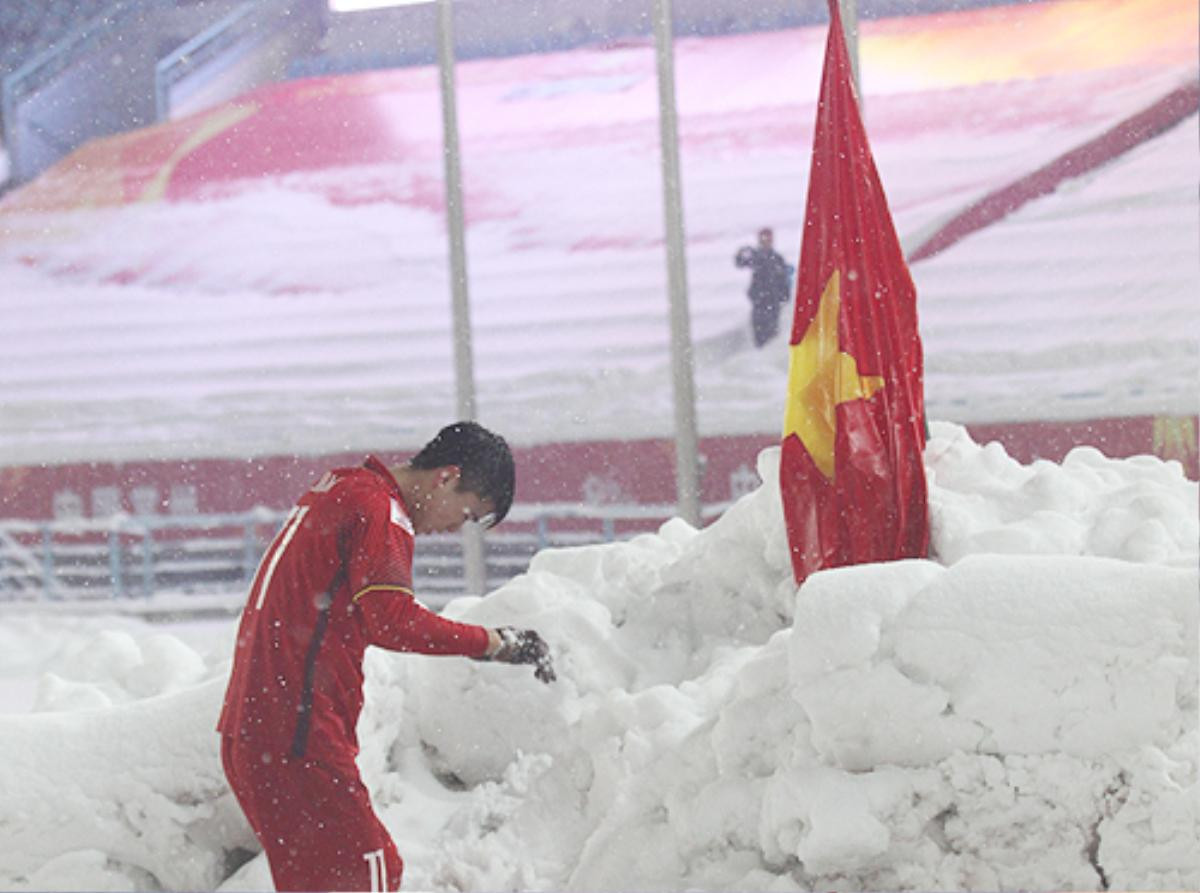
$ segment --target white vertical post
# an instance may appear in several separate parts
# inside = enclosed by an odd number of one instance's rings
[[[672,16],[670,0],[655,0],[654,11],[659,99],[659,111],[671,333],[671,354],[674,386],[677,496],[679,516],[695,526],[701,523],[700,501],[698,438],[696,425],[693,368],[694,353],[690,333],[680,170],[674,82]]]
[[[452,295],[452,330],[455,354],[457,415],[460,420],[474,420],[476,407],[465,241],[465,230],[456,98],[453,11],[451,0],[439,0],[438,33],[438,57],[443,119],[446,208],[450,253],[450,271]],[[463,528],[464,587],[467,594],[483,594],[486,588],[485,555],[482,531],[471,523]]]

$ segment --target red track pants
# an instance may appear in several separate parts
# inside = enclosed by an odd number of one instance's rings
[[[267,855],[277,891],[398,891],[404,866],[392,839],[374,812],[356,765],[334,767],[313,760],[283,756],[223,735],[221,753],[225,774],[241,807]]]

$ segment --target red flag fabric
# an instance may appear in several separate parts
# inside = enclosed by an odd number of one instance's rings
[[[860,116],[837,0],[829,0],[831,19],[815,131],[792,332],[780,480],[794,573],[797,583],[822,568],[927,555],[929,537],[926,484],[922,459],[924,440],[923,358],[917,323],[915,289],[898,241]]]

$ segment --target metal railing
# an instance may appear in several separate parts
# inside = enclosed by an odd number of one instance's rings
[[[323,24],[315,3],[297,3],[292,0],[247,0],[210,26],[194,36],[157,62],[154,71],[154,88],[156,120],[163,122],[172,118],[175,89],[189,81],[197,81],[215,92],[198,105],[206,107],[228,99],[266,80],[279,80],[286,76],[288,60],[319,44]],[[258,55],[271,56],[274,52],[281,56],[277,63],[251,65],[247,67],[246,59]],[[228,82],[213,86],[224,75]],[[244,70],[235,71],[240,64]]]
[[[243,593],[256,572],[260,558],[285,518],[285,512],[260,508],[242,513],[183,516],[133,516],[120,513],[109,518],[60,521],[0,520],[0,602],[90,602],[147,600],[161,594]],[[524,571],[533,555],[542,549],[607,542],[654,530],[676,512],[671,505],[585,505],[564,503],[517,506],[501,528],[486,535],[486,576],[489,591]],[[414,583],[420,596],[440,602],[463,592],[464,570],[459,535],[432,535],[421,538],[414,567]],[[715,505],[704,513],[710,518],[723,508]]]
[[[132,41],[120,50],[127,58],[120,70],[123,77],[114,79],[113,52],[105,52],[125,34],[133,31],[149,7],[147,0],[117,0],[97,5],[98,12],[74,30],[34,56],[0,81],[0,115],[3,125],[3,139],[10,156],[11,173],[14,181],[24,182],[90,138],[151,122],[140,114],[142,105],[128,95],[117,96],[121,101],[106,101],[105,97],[127,87],[130,77],[136,77],[140,48]],[[73,80],[67,76],[74,68],[76,76]]]
[[[321,38],[324,6],[315,0],[247,0],[230,14],[160,59],[160,38],[172,38],[173,5],[151,0],[107,0],[95,4],[96,12],[79,27],[34,56],[0,81],[0,119],[14,183],[26,182],[87,141],[166,120],[178,92],[192,90],[192,108],[220,102],[261,83],[284,78],[290,58],[311,53]]]

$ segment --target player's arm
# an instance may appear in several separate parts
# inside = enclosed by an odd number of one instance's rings
[[[414,599],[410,589],[402,585],[376,585],[367,586],[353,596],[353,602],[361,613],[372,644],[391,650],[436,655],[456,655],[483,658],[496,649],[490,631],[485,627],[453,621],[428,610]]]
[[[451,621],[425,609],[413,596],[411,567],[413,539],[411,522],[399,501],[373,491],[360,498],[346,497],[347,511],[339,535],[340,545],[352,609],[359,612],[368,641],[376,646],[397,651],[482,657],[489,644],[488,632],[483,627]]]
[[[392,650],[435,655],[460,655],[488,661],[533,665],[536,677],[547,684],[556,678],[547,644],[535,630],[502,627],[495,629],[452,621],[421,606],[405,587],[373,586],[355,596],[355,602],[362,614],[372,644]]]
[[[495,630],[450,620],[428,610],[414,599],[411,582],[412,528],[401,506],[393,500],[386,509],[363,513],[352,520],[348,532],[346,562],[354,607],[360,611],[371,644],[392,650],[429,654],[458,655],[486,660],[535,664],[537,677],[549,682],[553,677],[548,648],[537,632],[504,628]]]

